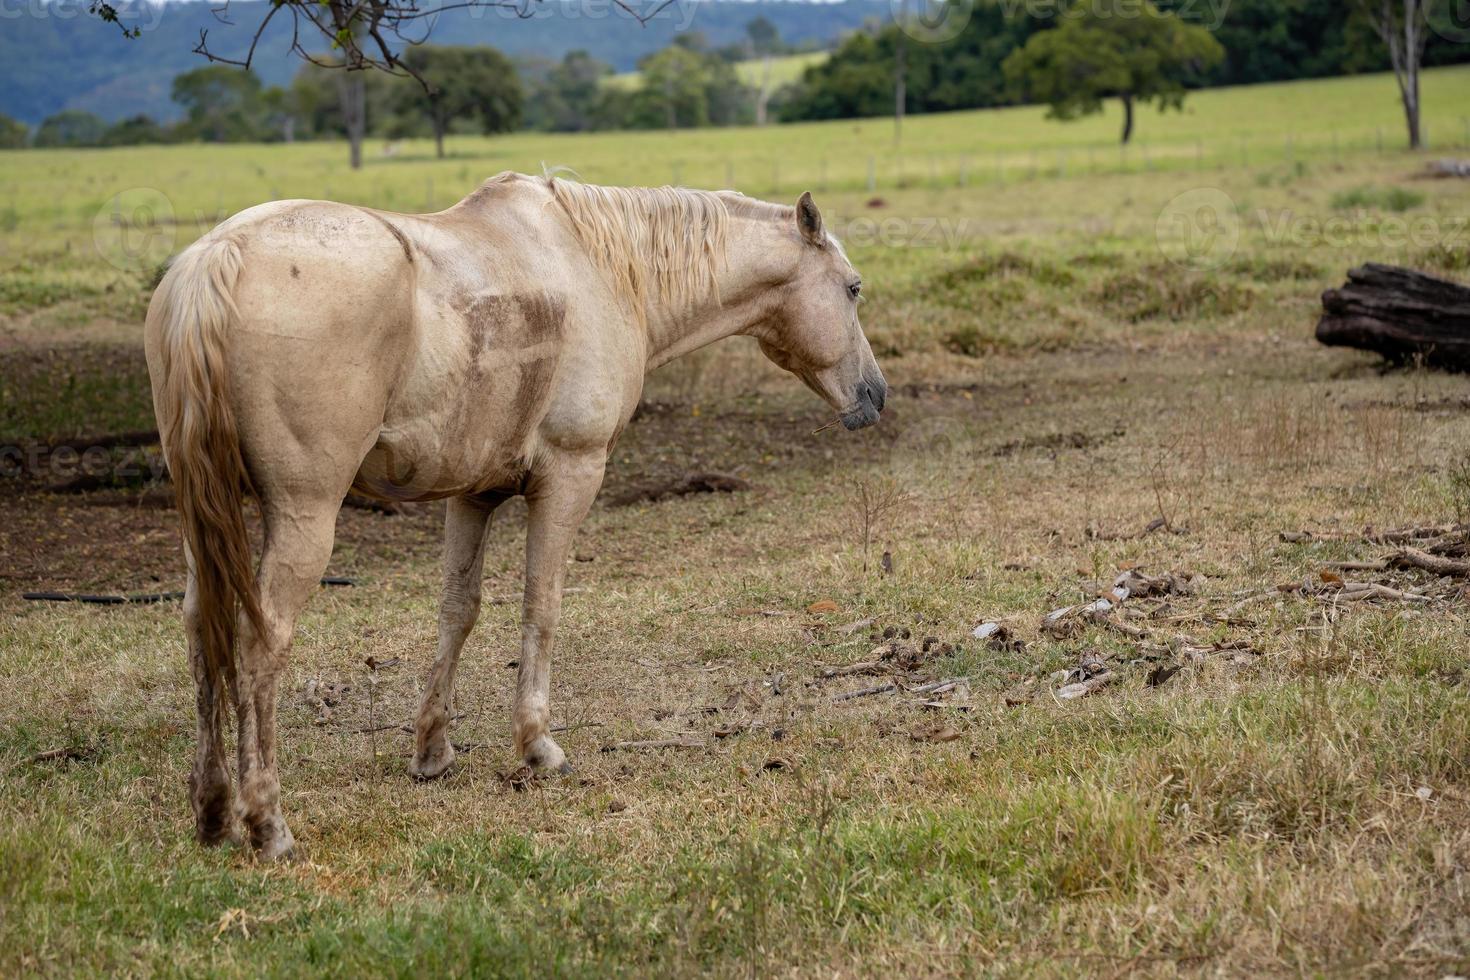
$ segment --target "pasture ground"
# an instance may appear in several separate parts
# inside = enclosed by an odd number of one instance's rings
[[[185,800],[193,705],[175,605],[95,607],[22,602],[28,588],[159,592],[182,581],[171,516],[146,485],[48,494],[57,467],[43,465],[0,487],[0,972],[59,974],[695,974],[1460,974],[1470,971],[1470,685],[1464,583],[1417,572],[1333,569],[1389,553],[1363,530],[1470,520],[1470,394],[1463,379],[1318,347],[1311,336],[1321,293],[1361,260],[1397,261],[1463,277],[1470,266],[1470,183],[1419,178],[1425,157],[1357,149],[1329,159],[1267,161],[1227,169],[1054,176],[963,188],[834,189],[820,201],[867,280],[864,320],[895,393],[882,425],[861,433],[813,432],[828,414],[743,343],[724,344],[655,375],[572,562],[552,694],[574,776],[528,781],[507,749],[523,510],[507,504],[491,529],[483,615],[462,663],[453,738],[465,748],[450,777],[424,786],[407,780],[408,721],[434,645],[437,512],[344,512],[332,568],[358,585],[321,591],[305,614],[281,689],[281,778],[302,861],[259,868],[240,850],[199,851]],[[3,443],[125,432],[150,425],[137,338],[146,269],[97,274],[86,218],[62,216],[11,242],[3,269]],[[1056,637],[1039,629],[1047,611],[1084,600],[1128,567],[1189,582],[1188,589],[1124,603],[1143,642],[1097,624]],[[613,506],[610,499],[709,469],[742,476],[752,489]],[[1056,674],[1100,659],[1117,680],[1087,697],[1062,700]],[[892,631],[903,671],[822,678],[823,669],[870,660]],[[1333,576],[1430,594],[1430,600],[1346,600]],[[837,697],[892,681],[954,680],[948,692]],[[78,155],[103,199],[127,155]],[[1020,643],[994,648],[969,635],[980,621],[1002,621]],[[620,742],[671,739],[688,747],[601,751]],[[159,171],[200,148],[154,151]],[[233,148],[262,168],[280,150]]]

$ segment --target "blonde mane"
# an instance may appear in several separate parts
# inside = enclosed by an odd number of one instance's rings
[[[546,177],[549,189],[570,220],[576,236],[614,290],[641,319],[651,298],[670,308],[685,306],[713,294],[718,300],[717,277],[726,255],[729,213],[721,194],[666,186],[657,188],[599,186],[562,180],[552,175]]]

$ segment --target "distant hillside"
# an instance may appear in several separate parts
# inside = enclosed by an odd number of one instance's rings
[[[32,124],[64,108],[86,109],[110,120],[142,112],[164,120],[179,115],[169,96],[173,76],[207,63],[193,52],[201,30],[208,30],[211,50],[222,56],[241,57],[268,4],[264,2],[230,2],[223,23],[206,1],[128,7],[125,23],[144,29],[139,40],[123,40],[116,27],[83,14],[74,3],[62,8],[28,7],[42,15],[9,18],[0,34],[0,112]],[[504,8],[450,11],[440,17],[430,39],[437,44],[487,44],[514,55],[560,58],[567,50],[583,49],[620,71],[632,71],[641,56],[664,47],[683,30],[700,31],[714,47],[742,41],[746,24],[759,15],[771,20],[787,42],[824,44],[862,25],[865,19],[890,17],[889,0],[838,0],[834,2],[802,2],[798,0],[681,0],[643,27],[609,3],[584,0],[542,0],[531,5],[533,17],[519,18]],[[287,82],[300,64],[288,55],[290,21],[277,17],[257,47],[255,69],[269,85]]]

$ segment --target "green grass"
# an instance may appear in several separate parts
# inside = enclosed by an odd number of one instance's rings
[[[1375,209],[1393,212],[1403,212],[1421,205],[1425,202],[1425,195],[1421,192],[1406,188],[1396,187],[1391,188],[1359,187],[1333,195],[1330,203],[1332,207],[1339,210],[1366,209]]]

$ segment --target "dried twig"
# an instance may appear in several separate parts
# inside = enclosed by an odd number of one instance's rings
[[[835,696],[831,699],[835,703],[842,702],[859,698],[893,692],[898,689],[896,683],[888,683]]]
[[[871,673],[880,673],[884,671],[886,665],[881,661],[865,661],[847,665],[823,667],[819,669],[819,673],[822,678],[831,678]]]
[[[671,748],[706,748],[706,743],[701,739],[693,737],[680,738],[624,741],[603,746],[601,752],[607,752],[633,750],[645,750]]]

